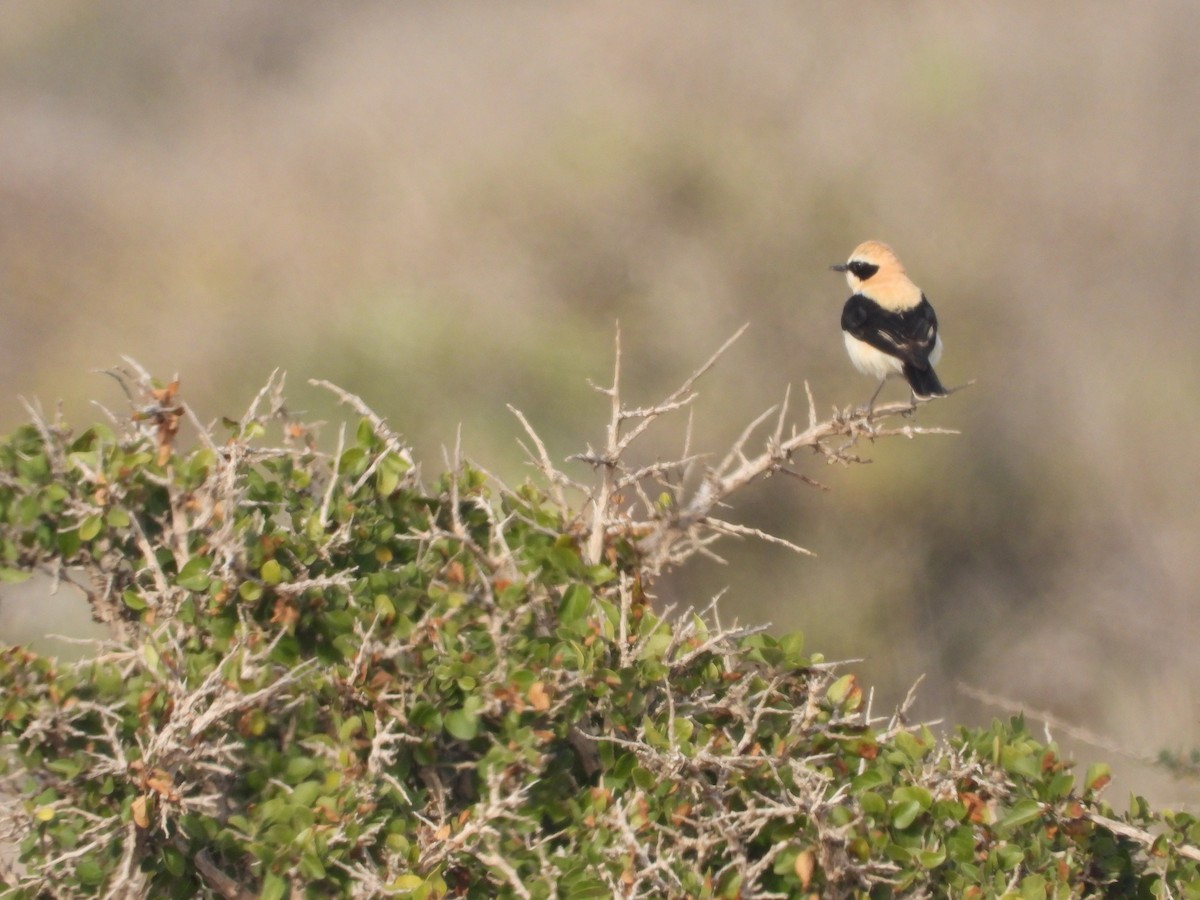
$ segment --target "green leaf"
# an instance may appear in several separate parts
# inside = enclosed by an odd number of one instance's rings
[[[384,619],[389,620],[395,617],[397,611],[394,602],[390,596],[381,593],[374,596],[373,603],[375,613]]]
[[[892,824],[895,828],[903,830],[910,826],[922,811],[920,804],[912,800],[906,800],[894,805],[891,811]]]
[[[291,798],[293,803],[302,807],[311,807],[323,791],[323,784],[315,781],[304,781],[296,786],[293,790]]]
[[[997,829],[1014,830],[1038,819],[1043,815],[1043,806],[1039,801],[1032,799],[1024,799],[1015,804],[997,823]]]
[[[368,455],[366,451],[360,447],[353,447],[346,450],[341,456],[338,463],[338,471],[340,475],[353,478],[361,474],[367,468]]]
[[[356,715],[350,717],[343,722],[338,730],[339,739],[344,743],[348,741],[362,730],[363,724],[362,718]]]
[[[672,722],[677,742],[684,743],[690,741],[695,729],[695,724],[693,720],[681,717],[675,717]]]
[[[1043,900],[1047,895],[1047,885],[1045,877],[1039,874],[1032,874],[1022,879],[1020,887],[1020,897],[1024,900]]]
[[[300,871],[311,883],[325,878],[326,874],[326,870],[318,855],[313,851],[307,851],[301,855],[300,862]]]
[[[885,815],[888,807],[885,799],[881,794],[871,791],[866,791],[860,795],[859,802],[862,809],[867,814],[878,818]]]
[[[82,765],[76,760],[66,756],[65,758],[53,759],[45,763],[46,768],[69,779],[75,778],[82,770]]]
[[[560,896],[570,897],[574,900],[606,900],[613,896],[613,890],[597,875],[590,872],[580,872],[572,876],[564,877],[558,885],[561,891]]]
[[[946,860],[947,856],[947,852],[945,848],[939,848],[935,850],[928,850],[920,851],[917,855],[917,859],[922,866],[927,869],[932,869],[942,865]]]
[[[640,655],[641,660],[658,661],[662,659],[663,655],[672,642],[673,638],[669,632],[664,629],[658,631],[649,637],[645,642]]]
[[[549,565],[561,575],[574,576],[581,574],[583,569],[580,554],[571,541],[565,537],[560,539],[549,551],[546,558]]]
[[[376,486],[379,494],[385,497],[391,496],[397,489],[403,476],[408,472],[410,467],[408,463],[395,453],[389,453],[381,461],[376,470]]]
[[[616,578],[616,573],[608,566],[601,564],[587,567],[586,576],[589,581],[594,585],[600,586],[609,582]]]
[[[360,419],[356,432],[356,440],[359,446],[363,448],[369,449],[373,448],[376,442],[376,438],[374,428],[369,418],[364,417]]]
[[[93,540],[100,533],[104,519],[99,515],[92,515],[85,519],[78,529],[80,539],[85,542]]]
[[[1051,799],[1062,799],[1069,795],[1075,785],[1075,780],[1073,775],[1069,772],[1060,772],[1052,778],[1046,789],[1046,796]]]
[[[922,787],[913,785],[898,787],[893,793],[893,802],[916,802],[922,811],[928,810],[932,803],[932,795],[928,790]]]
[[[669,749],[668,741],[665,734],[657,727],[649,716],[644,716],[642,722],[642,728],[647,744],[657,749],[664,750]]]
[[[285,879],[273,873],[269,872],[264,875],[260,893],[259,894],[259,900],[281,900],[286,894],[288,890],[288,884]]]
[[[888,775],[877,768],[871,768],[854,777],[851,783],[851,790],[857,793],[870,790],[880,786],[888,781]]]
[[[559,621],[565,624],[573,624],[584,618],[587,614],[590,608],[592,597],[591,591],[585,584],[575,583],[567,589],[559,605],[558,615]]]
[[[270,585],[275,585],[280,583],[283,577],[283,571],[282,567],[278,561],[272,558],[264,562],[260,569],[260,576],[265,584]]]
[[[894,742],[897,748],[901,750],[908,759],[913,762],[920,762],[928,754],[933,744],[927,744],[909,732],[901,731],[895,735]]]
[[[409,712],[409,720],[412,725],[428,732],[440,732],[442,728],[442,717],[435,707],[427,701],[422,700],[414,703]]]
[[[95,860],[90,857],[84,857],[75,867],[75,874],[81,883],[87,885],[97,885],[103,882],[105,878],[105,873],[103,869]]]
[[[826,693],[827,698],[834,704],[839,704],[846,698],[854,684],[855,680],[855,674],[847,674],[836,680],[828,689]]]
[[[1023,747],[1006,746],[1001,749],[1000,756],[1001,765],[1011,774],[1020,776],[1030,779],[1039,779],[1041,774],[1041,763],[1040,754],[1031,751]]]
[[[126,607],[134,611],[141,611],[147,608],[148,604],[145,598],[140,594],[132,590],[127,590],[122,593],[122,600]]]
[[[803,655],[805,643],[805,638],[802,631],[797,630],[785,634],[779,638],[779,648],[783,654],[785,664],[790,667],[797,668],[802,668],[808,665],[808,661]]]
[[[59,531],[57,538],[57,542],[60,555],[66,559],[70,559],[77,554],[82,544],[81,538],[78,529],[64,531]]]
[[[976,850],[976,839],[973,828],[967,824],[955,828],[946,839],[946,848],[952,859],[959,863],[974,862]]]
[[[175,878],[181,878],[185,873],[187,866],[186,860],[183,854],[173,846],[168,845],[163,847],[161,852],[161,856],[164,868]]]
[[[469,741],[476,737],[478,733],[479,721],[478,715],[463,709],[457,709],[451,711],[444,716],[443,723],[445,730],[452,736],[460,740]]]
[[[308,777],[317,768],[317,763],[313,758],[304,755],[294,756],[289,758],[286,766],[286,772],[288,780],[293,783],[298,783]]]
[[[192,591],[204,591],[209,587],[211,580],[208,573],[211,562],[206,558],[199,555],[188,560],[181,570],[176,580],[179,586]]]
[[[658,779],[648,770],[640,766],[635,766],[631,771],[632,780],[637,787],[643,791],[651,791],[658,783]]]

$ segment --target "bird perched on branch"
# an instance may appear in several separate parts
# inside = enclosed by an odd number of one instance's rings
[[[841,321],[847,351],[854,366],[862,373],[876,377],[880,382],[867,407],[868,415],[888,378],[901,374],[908,383],[916,400],[947,395],[933,367],[940,359],[942,348],[935,311],[919,287],[912,282],[892,249],[879,241],[867,241],[855,248],[848,261],[831,267],[835,271],[844,272],[852,294],[844,306]]]

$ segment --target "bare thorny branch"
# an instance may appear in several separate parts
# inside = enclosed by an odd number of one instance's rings
[[[536,447],[532,461],[550,484],[556,500],[565,507],[563,487],[572,487],[584,493],[585,557],[591,565],[602,561],[607,543],[616,536],[635,541],[652,573],[677,565],[697,553],[716,556],[709,547],[722,536],[755,537],[809,556],[812,552],[789,540],[746,525],[728,522],[714,514],[733,494],[759,479],[781,472],[820,489],[819,482],[789,466],[796,452],[806,449],[822,456],[829,465],[868,462],[852,452],[860,440],[958,433],[949,429],[887,422],[912,415],[922,401],[878,405],[869,413],[864,407],[835,408],[827,419],[819,420],[811,388],[806,381],[807,425],[789,424],[790,385],[781,403],[769,408],[749,422],[720,461],[704,470],[698,481],[690,476],[703,457],[691,452],[691,406],[699,395],[693,387],[747,330],[744,324],[678,387],[658,403],[641,407],[626,406],[621,395],[621,332],[616,331],[614,371],[610,386],[592,386],[609,399],[610,410],[602,449],[589,448],[569,459],[586,462],[599,472],[596,483],[585,487],[554,466],[543,442],[521,411],[510,406]],[[660,418],[684,409],[690,410],[682,452],[679,457],[636,466],[629,458],[632,445]],[[755,437],[772,417],[775,425],[765,437]],[[651,500],[649,485],[654,485],[661,499]]]

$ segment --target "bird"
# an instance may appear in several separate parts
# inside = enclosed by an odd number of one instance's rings
[[[948,395],[933,367],[942,355],[942,343],[935,311],[922,291],[911,279],[892,248],[879,241],[869,240],[856,247],[846,263],[831,266],[832,270],[844,273],[852,294],[843,307],[841,322],[846,349],[857,371],[879,378],[880,383],[867,406],[867,416],[873,411],[874,403],[888,378],[901,374],[907,381],[915,401]]]

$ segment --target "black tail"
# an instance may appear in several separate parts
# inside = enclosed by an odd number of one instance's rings
[[[903,374],[915,395],[919,398],[926,399],[933,397],[946,396],[948,393],[941,383],[932,366],[927,366],[923,369],[919,369],[909,363],[905,363],[903,367]]]

